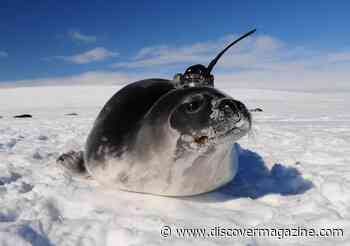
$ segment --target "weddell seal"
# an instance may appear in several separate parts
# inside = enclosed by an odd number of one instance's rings
[[[168,196],[186,196],[198,194],[213,190],[231,181],[237,172],[238,164],[237,154],[232,145],[251,129],[251,116],[245,105],[213,87],[213,77],[210,72],[216,61],[209,70],[202,65],[191,66],[180,79],[171,80],[157,79],[147,79],[132,83],[119,90],[105,105],[99,114],[87,139],[84,152],[71,152],[61,155],[56,161],[74,173],[87,173],[101,184],[110,187],[122,190]]]

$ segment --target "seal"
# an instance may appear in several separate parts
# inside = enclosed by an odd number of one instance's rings
[[[197,83],[191,78],[191,85],[179,87],[177,81],[158,79],[147,79],[132,83],[119,90],[105,105],[96,119],[87,139],[84,152],[71,152],[61,155],[56,161],[76,174],[87,173],[101,184],[105,186],[128,191],[168,196],[187,196],[199,194],[211,191],[231,181],[237,172],[238,166],[238,159],[233,144],[247,133],[251,127],[251,115],[244,104],[210,85]]]
[[[234,99],[213,87],[194,87],[175,89],[170,81],[164,81],[156,79],[150,79],[133,83],[123,88],[110,99],[99,114],[89,135],[86,143],[84,155],[80,152],[62,155],[58,160],[66,166],[75,166],[74,170],[80,172],[85,168],[89,174],[101,184],[123,190],[170,196],[186,196],[198,194],[213,190],[231,181],[236,173],[238,165],[237,156],[232,147],[233,143],[242,137],[250,130],[251,124],[250,114],[244,104]]]

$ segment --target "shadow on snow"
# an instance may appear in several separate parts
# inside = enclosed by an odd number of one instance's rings
[[[224,186],[210,193],[193,197],[194,200],[206,202],[204,201],[216,201],[233,199],[238,198],[247,198],[256,199],[268,194],[292,195],[301,194],[313,187],[313,183],[309,180],[303,178],[301,173],[295,167],[289,167],[279,163],[274,164],[272,168],[270,169],[266,166],[264,160],[258,153],[245,149],[241,148],[239,144],[235,144],[234,148],[236,148],[239,160],[239,166],[238,171],[234,179]]]

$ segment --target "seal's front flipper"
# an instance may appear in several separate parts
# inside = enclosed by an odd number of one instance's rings
[[[84,157],[83,151],[77,151],[79,152],[74,151],[70,151],[70,152],[62,154],[63,155],[59,156],[56,162],[62,166],[72,174],[76,175],[80,175],[84,176],[87,175],[87,171],[84,165]]]

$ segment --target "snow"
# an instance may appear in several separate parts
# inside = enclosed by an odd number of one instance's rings
[[[239,153],[240,167],[236,178],[228,185],[212,193],[186,198],[168,198],[106,189],[98,185],[94,180],[83,178],[73,178],[54,163],[61,152],[82,149],[87,135],[98,112],[104,104],[120,87],[116,86],[58,86],[54,87],[29,87],[0,89],[0,145],[0,245],[36,245],[40,246],[65,245],[260,245],[350,245],[349,231],[350,227],[350,112],[349,93],[324,92],[320,93],[224,88],[220,88],[245,103],[249,108],[261,108],[265,111],[254,113],[253,131],[235,146]],[[174,234],[175,227],[200,227],[211,228],[215,226],[235,228],[341,228],[345,231],[343,237],[286,237],[282,239],[275,237],[195,238],[180,238]],[[169,238],[161,238],[160,231],[163,226],[171,226],[173,233]],[[26,113],[32,114],[34,118],[14,119],[13,115]],[[68,116],[69,113],[77,113],[77,116]]]

